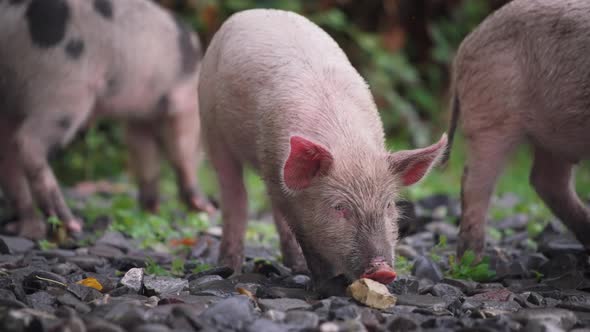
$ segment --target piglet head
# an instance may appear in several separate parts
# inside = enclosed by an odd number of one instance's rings
[[[342,276],[351,281],[364,277],[386,284],[394,280],[396,276],[393,266],[394,260],[394,250],[397,240],[397,222],[399,215],[394,201],[401,187],[414,184],[424,177],[442,156],[447,140],[444,135],[438,143],[426,148],[388,153],[380,153],[373,151],[348,151],[341,147],[333,149],[300,136],[292,136],[290,140],[290,149],[283,168],[283,185],[289,196],[282,209],[302,248],[316,286],[320,286]]]

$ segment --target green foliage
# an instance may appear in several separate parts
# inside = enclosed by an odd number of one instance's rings
[[[148,257],[146,263],[145,272],[150,275],[161,276],[171,276],[171,273],[158,264],[150,257]]]
[[[183,276],[185,271],[185,260],[181,258],[176,258],[172,261],[171,266],[171,274],[177,276]]]
[[[395,271],[399,274],[410,274],[412,269],[412,265],[410,261],[405,257],[401,256],[397,256],[394,264],[395,266]]]
[[[57,248],[57,244],[56,244],[45,239],[38,241],[38,245],[41,250],[44,251]]]
[[[474,252],[468,249],[463,255],[459,262],[457,262],[454,255],[449,256],[449,271],[446,273],[453,278],[458,279],[462,279],[473,280],[479,282],[485,282],[490,280],[496,275],[494,271],[490,269],[489,262],[489,257],[485,257],[479,262],[475,264],[476,256]]]
[[[204,263],[200,264],[197,265],[197,266],[193,268],[191,272],[196,274],[197,273],[198,273],[212,269],[213,267],[212,265]]]

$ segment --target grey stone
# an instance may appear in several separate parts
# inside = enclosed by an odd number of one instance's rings
[[[443,279],[443,274],[439,266],[426,256],[418,256],[414,262],[412,270],[412,274],[418,278],[424,278],[429,279],[436,283]]]
[[[168,326],[161,324],[142,324],[132,329],[132,332],[170,332],[171,330]]]
[[[212,275],[206,275],[190,280],[189,285],[190,288],[194,288],[213,281],[224,280],[222,279],[225,279],[218,275],[214,274]]]
[[[430,291],[432,295],[440,297],[457,297],[464,296],[463,292],[458,288],[448,284],[441,283],[434,285]]]
[[[31,250],[35,247],[35,243],[28,239],[20,237],[14,237],[10,236],[0,235],[0,238],[8,249],[10,254],[14,254],[25,253]]]
[[[397,301],[396,305],[404,305],[413,306],[421,308],[427,308],[438,309],[446,307],[447,304],[445,300],[439,297],[427,295],[404,294],[397,296]]]
[[[142,289],[144,278],[144,272],[143,268],[133,268],[128,270],[123,277],[120,282],[122,285],[132,290],[137,293]]]
[[[273,309],[274,310],[286,312],[290,310],[299,309],[307,309],[311,307],[311,305],[304,301],[299,299],[283,298],[277,299],[259,299],[258,302],[260,306],[263,310],[269,310]]]
[[[67,262],[63,263],[57,264],[51,268],[51,271],[57,274],[64,276],[71,274],[80,270],[78,266],[70,262]]]
[[[296,274],[298,275],[289,276],[282,281],[282,282],[286,287],[303,288],[308,288],[311,284],[311,279],[308,275]]]
[[[287,312],[285,319],[285,323],[301,329],[313,329],[317,327],[319,323],[319,316],[313,312],[307,311],[297,310],[293,310]]]
[[[74,295],[79,299],[84,302],[88,303],[100,298],[103,296],[101,292],[93,288],[78,284],[74,283],[75,284],[69,284],[67,290]]]
[[[110,246],[106,245],[96,245],[94,246],[89,248],[89,254],[94,256],[106,258],[111,259],[111,258],[120,257],[124,254],[123,253],[120,249]]]
[[[555,308],[542,308],[538,309],[524,309],[512,315],[512,318],[523,323],[527,323],[530,321],[541,321],[548,322],[552,323],[561,328],[567,330],[571,329],[576,323],[578,319],[574,313],[568,310]]]
[[[290,331],[286,325],[280,324],[268,319],[261,318],[255,321],[244,330],[247,332],[260,332],[264,331],[273,332],[286,332]]]
[[[189,290],[190,294],[197,295],[210,295],[214,296],[227,297],[237,293],[235,289],[235,284],[232,280],[226,279],[220,280],[212,281],[198,285],[192,284],[189,283]]]
[[[204,322],[213,327],[220,330],[240,330],[246,327],[256,319],[256,315],[254,313],[254,308],[249,298],[245,296],[240,295],[225,299],[215,304],[203,312],[200,317]]]
[[[78,312],[82,314],[85,314],[90,312],[91,310],[90,306],[78,299],[73,295],[69,293],[64,293],[64,294],[57,297],[57,301],[62,304],[65,305],[69,306],[73,308]]]
[[[76,256],[67,258],[67,261],[72,263],[76,265],[85,271],[90,271],[95,272],[97,266],[103,266],[107,261],[103,258],[87,255],[82,255],[80,256]]]
[[[44,311],[52,314],[55,310],[53,307],[56,302],[56,298],[55,296],[44,291],[40,291],[27,296],[27,297],[33,308],[39,310]]]
[[[182,279],[170,277],[158,276],[145,276],[143,281],[146,294],[159,296],[169,294],[179,294],[183,290],[188,287],[188,281]]]
[[[125,252],[132,250],[135,246],[131,243],[132,242],[119,232],[107,231],[96,241],[95,245],[101,245],[113,247],[117,248]]]
[[[224,266],[220,267],[215,267],[215,268],[204,271],[199,272],[191,275],[188,278],[189,281],[200,278],[204,276],[210,276],[214,275],[219,276],[224,279],[229,277],[233,275],[234,271],[232,268]]]

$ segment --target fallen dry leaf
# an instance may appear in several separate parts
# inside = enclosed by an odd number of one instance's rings
[[[103,287],[100,282],[96,279],[91,277],[80,280],[76,283],[88,287],[93,288],[99,291],[100,291],[104,288]]]

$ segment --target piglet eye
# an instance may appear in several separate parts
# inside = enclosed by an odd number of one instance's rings
[[[348,207],[346,205],[342,204],[336,204],[338,205],[334,205],[333,208],[335,212],[339,217],[344,218],[348,218],[350,215],[350,211]]]

